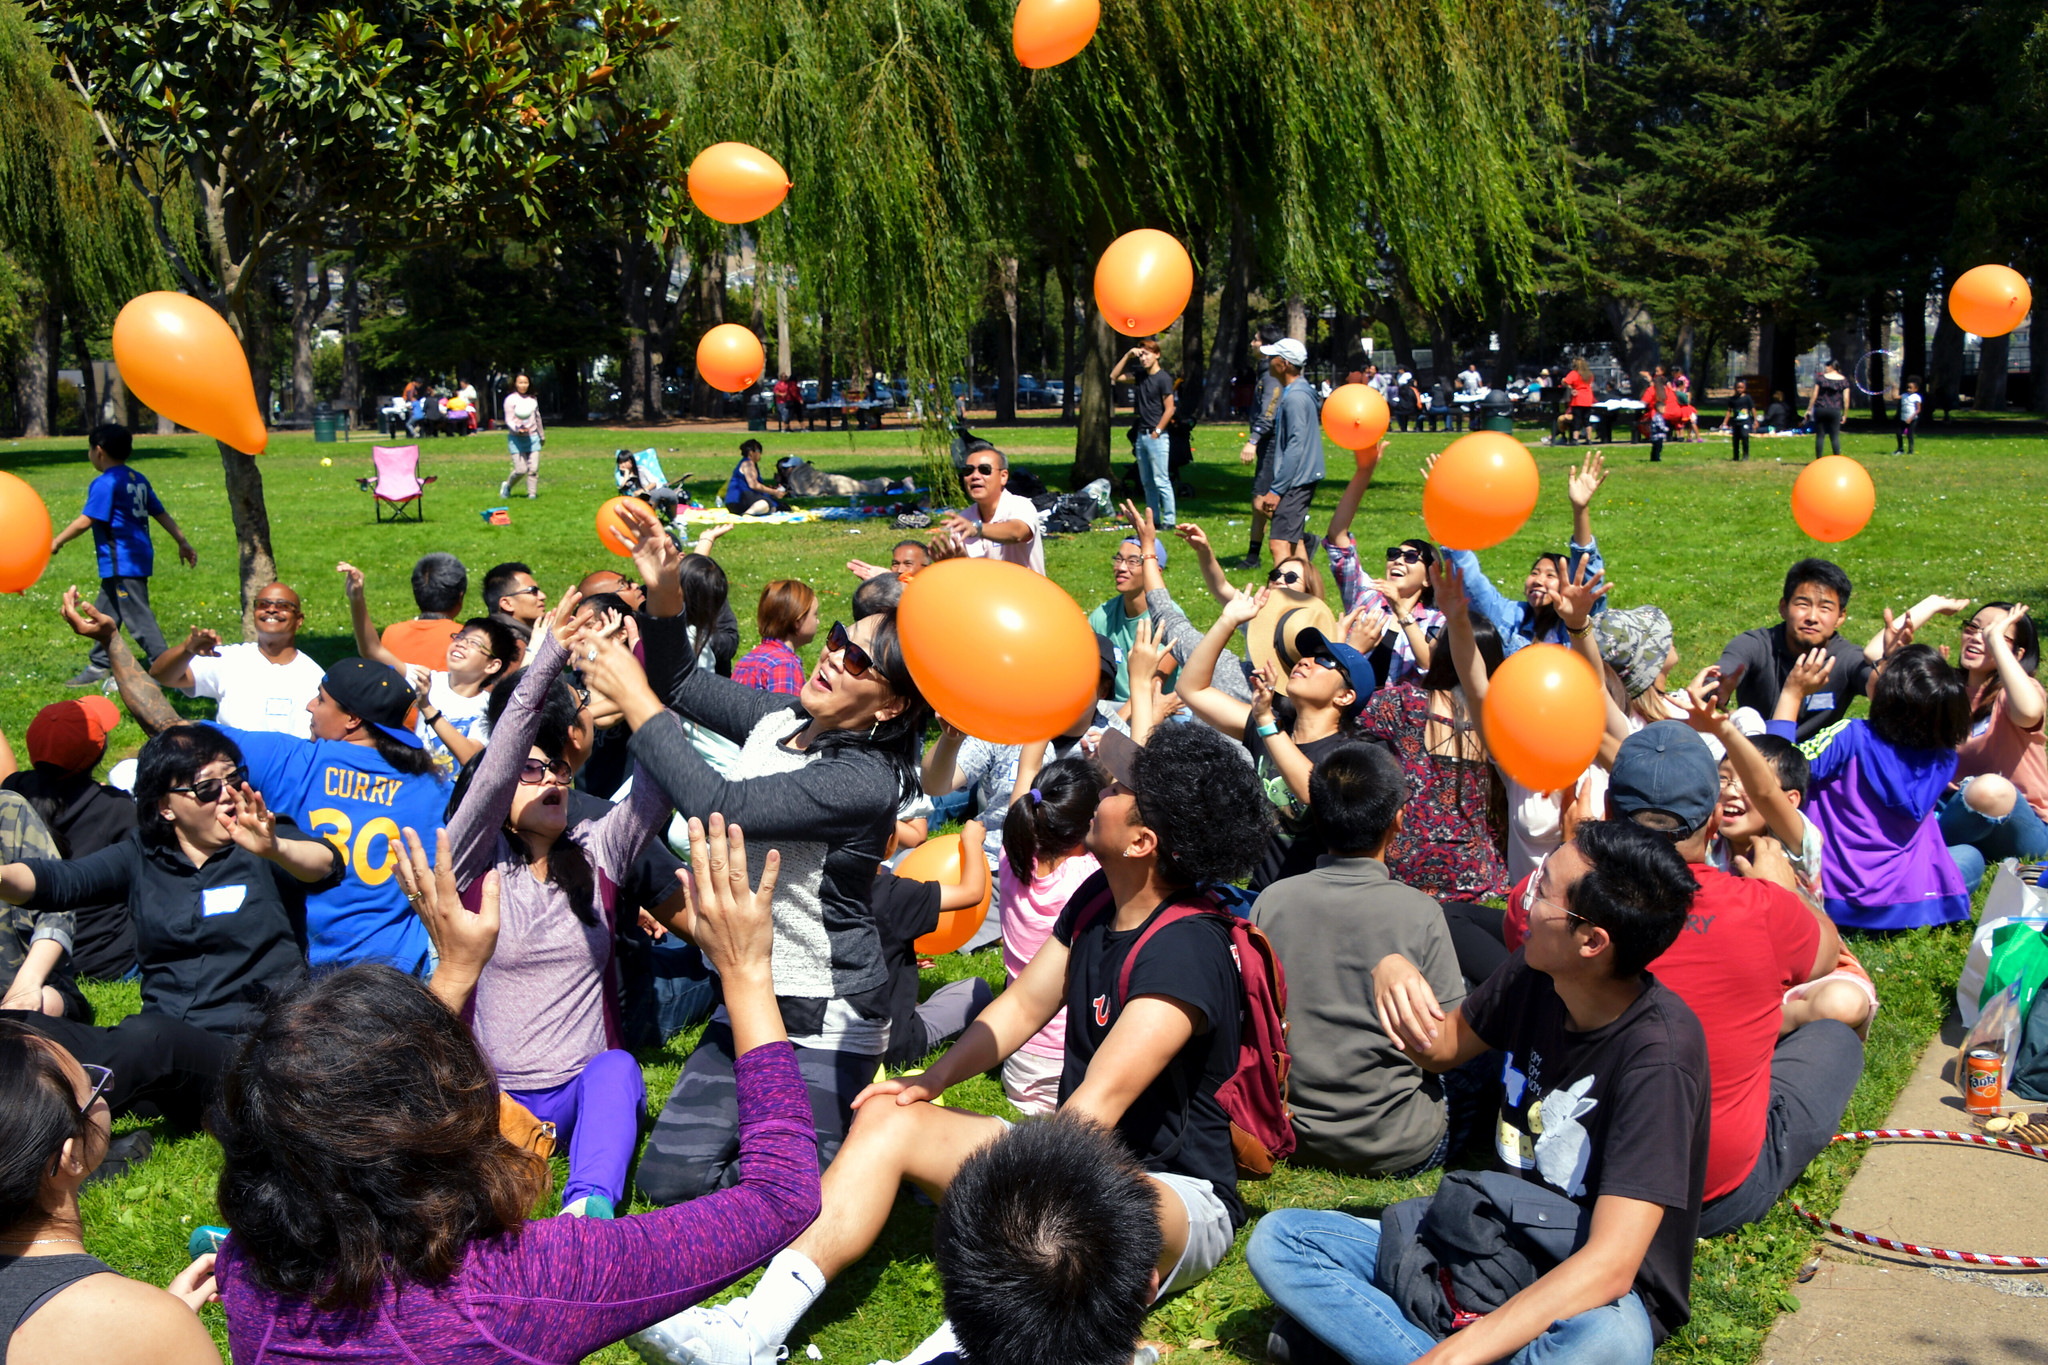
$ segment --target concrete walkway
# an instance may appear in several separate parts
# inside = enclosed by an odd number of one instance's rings
[[[1760,1357],[1764,1365],[1975,1365],[2048,1365],[2048,1272],[1982,1270],[1890,1253],[1821,1234],[1825,1248],[1818,1271],[1807,1284],[1793,1286],[1803,1306],[1779,1320]],[[2048,1257],[2048,1163],[2008,1153],[1941,1144],[1874,1146],[1847,1188],[1834,1221],[1862,1231],[1934,1248]],[[1885,1126],[1973,1132],[1951,1078],[1962,1026],[1952,1017],[1901,1093]]]

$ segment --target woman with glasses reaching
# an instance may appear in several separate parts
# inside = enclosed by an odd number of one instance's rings
[[[578,645],[585,681],[619,706],[633,732],[629,752],[687,816],[722,815],[745,828],[757,858],[772,844],[780,850],[783,870],[774,895],[776,991],[811,1099],[821,1164],[834,1157],[851,1121],[851,1101],[874,1077],[888,1046],[890,976],[868,899],[901,803],[917,792],[921,738],[930,712],[902,660],[893,608],[829,627],[819,663],[795,698],[741,686],[702,667],[688,640],[677,551],[651,512],[630,504],[620,510],[638,534],[634,556],[648,590],[642,625],[645,668],[616,639],[590,637]],[[636,1178],[643,1193],[661,1204],[694,1198],[732,1184],[740,1175],[732,1029],[721,1011],[692,1053],[643,1153]],[[686,722],[715,731],[743,746],[734,772],[723,776],[702,759],[686,736]]]
[[[543,722],[547,692],[569,658],[567,640],[578,622],[579,593],[571,588],[548,617],[493,734],[494,744],[464,768],[448,804],[447,825],[457,887],[471,904],[481,896],[483,879],[495,868],[501,888],[500,931],[492,957],[470,985],[454,988],[436,975],[437,994],[469,1021],[506,1094],[555,1127],[570,1159],[562,1206],[568,1214],[610,1218],[622,1202],[645,1095],[639,1065],[622,1043],[613,987],[617,889],[669,806],[659,786],[636,773],[631,798],[593,818],[569,820],[568,729]]]

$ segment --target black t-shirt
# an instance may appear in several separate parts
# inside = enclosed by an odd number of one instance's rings
[[[1117,986],[1124,959],[1159,911],[1136,928],[1116,933],[1114,904],[1105,905],[1076,936],[1074,920],[1106,887],[1106,876],[1099,871],[1075,890],[1052,933],[1069,951],[1065,1060],[1060,1091],[1062,1104],[1083,1083],[1090,1061],[1118,1021],[1124,1002],[1145,995],[1165,996],[1196,1008],[1205,1021],[1178,1055],[1131,1104],[1115,1127],[1145,1169],[1207,1179],[1230,1212],[1235,1228],[1247,1217],[1238,1195],[1229,1121],[1215,1094],[1234,1072],[1238,1058],[1243,992],[1226,927],[1207,916],[1163,927],[1146,945],[1133,968],[1128,993],[1120,1000]]]
[[[1163,367],[1137,381],[1134,393],[1134,408],[1137,419],[1147,432],[1158,430],[1164,417],[1166,400],[1174,393],[1174,378]]]
[[[1845,403],[1844,396],[1850,382],[1845,377],[1822,374],[1816,381],[1816,396],[1813,407],[1816,412],[1839,412],[1844,410]]]
[[[1266,740],[1257,733],[1254,722],[1248,719],[1241,739],[1253,760],[1263,785],[1282,814],[1247,884],[1254,893],[1281,879],[1314,870],[1319,857],[1328,851],[1320,834],[1309,817],[1306,806],[1294,800],[1292,792],[1266,748]],[[1312,765],[1319,763],[1328,753],[1347,741],[1341,732],[1297,746]]]
[[[1732,426],[1746,429],[1756,421],[1756,406],[1754,400],[1744,392],[1739,392],[1730,399],[1728,410],[1728,418]]]
[[[47,766],[12,773],[0,785],[32,801],[51,797],[64,804],[53,820],[46,822],[66,859],[82,859],[118,842],[137,826],[134,800],[128,793],[93,780],[89,773],[68,774]],[[124,976],[137,962],[135,934],[129,915],[126,888],[104,899],[76,905],[71,969],[79,977],[113,980]]]
[[[923,1034],[915,1018],[920,983],[914,940],[937,929],[942,912],[940,883],[902,878],[884,870],[875,877],[869,902],[881,944],[882,959],[889,976],[887,1000],[890,1023],[890,1048],[884,1060],[893,1065],[907,1065],[922,1058],[930,1048],[919,1044]]]
[[[1589,1032],[1574,1032],[1550,977],[1528,966],[1521,948],[1460,1006],[1468,1023],[1489,1046],[1503,1051],[1504,1098],[1494,1136],[1500,1168],[1565,1194],[1590,1214],[1602,1193],[1660,1204],[1666,1211],[1633,1283],[1646,1306],[1658,1343],[1688,1320],[1691,1268],[1704,1188],[1708,1146],[1710,1081],[1704,1033],[1696,1016],[1675,993],[1645,973],[1647,988],[1614,1022]]]
[[[1772,718],[1785,681],[1805,649],[1794,650],[1787,642],[1784,625],[1776,624],[1744,632],[1728,642],[1718,663],[1723,679],[1735,676],[1738,669],[1743,670],[1734,690],[1739,705],[1753,708],[1766,719]],[[1807,695],[1798,719],[1797,738],[1802,742],[1845,717],[1856,698],[1864,696],[1873,667],[1861,648],[1837,634],[1829,637],[1823,646],[1835,662],[1824,688]]]

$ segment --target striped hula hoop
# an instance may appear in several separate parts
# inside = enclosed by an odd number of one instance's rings
[[[1819,1227],[1853,1241],[1920,1258],[1995,1268],[2037,1270],[2048,1269],[2048,1256],[2006,1255],[1926,1247],[1845,1227],[1813,1213],[1794,1201],[1792,1208],[1796,1214]],[[1831,1142],[1913,1142],[1952,1143],[2009,1151],[2035,1159],[2048,1160],[2048,1149],[2009,1139],[1950,1131],[1910,1128],[1865,1130],[1838,1134]]]

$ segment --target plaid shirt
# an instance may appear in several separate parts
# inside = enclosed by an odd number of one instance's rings
[[[22,964],[32,942],[52,938],[61,944],[68,958],[73,946],[76,919],[71,912],[38,911],[16,906],[5,906],[7,932],[0,934],[0,991],[4,991]],[[26,799],[13,791],[0,790],[0,864],[33,859],[56,859],[62,856],[43,822]]]
[[[805,669],[796,651],[783,640],[767,639],[734,663],[732,677],[734,681],[764,691],[794,695],[800,692],[805,680]]]

